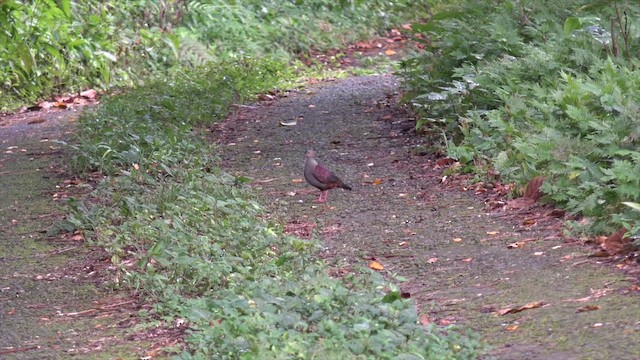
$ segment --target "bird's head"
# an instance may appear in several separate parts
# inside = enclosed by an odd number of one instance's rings
[[[313,158],[315,157],[315,153],[312,149],[308,149],[306,152],[306,157],[309,158]]]

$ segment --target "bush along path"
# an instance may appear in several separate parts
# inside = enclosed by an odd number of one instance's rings
[[[428,154],[429,144],[414,135],[414,120],[394,104],[398,84],[393,76],[372,76],[325,82],[272,101],[241,108],[223,123],[212,128],[213,140],[219,143],[223,169],[250,182],[269,206],[268,216],[285,223],[285,232],[306,239],[318,239],[323,246],[319,253],[331,266],[331,275],[338,278],[370,268],[401,284],[400,297],[410,297],[418,306],[420,323],[441,326],[458,324],[476,331],[489,347],[483,356],[506,359],[640,359],[640,305],[637,286],[609,265],[587,257],[589,251],[557,236],[560,223],[558,211],[511,200],[501,211],[487,211],[481,198],[444,176],[442,167],[447,165]],[[320,192],[304,182],[303,171],[306,149],[314,149],[319,162],[330,168],[352,187],[352,191],[330,190],[327,203],[315,203]]]
[[[84,248],[81,235],[76,233],[59,234],[53,229],[64,215],[63,203],[69,195],[83,192],[83,182],[63,177],[64,159],[68,156],[58,141],[67,138],[72,128],[71,124],[78,114],[73,111],[20,114],[0,118],[0,257],[0,359],[45,359],[78,357],[98,359],[112,359],[135,354],[140,347],[146,347],[145,342],[127,343],[125,330],[131,315],[137,311],[136,302],[124,294],[115,293],[102,285],[105,253]]]

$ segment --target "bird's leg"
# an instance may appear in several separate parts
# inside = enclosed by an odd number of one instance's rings
[[[317,198],[317,202],[321,203],[322,202],[326,201],[326,196],[325,197],[323,200],[323,196],[324,194],[325,196],[327,192],[328,191],[322,191],[318,199]]]

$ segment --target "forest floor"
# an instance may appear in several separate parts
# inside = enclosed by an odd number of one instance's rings
[[[397,104],[398,79],[388,74],[322,82],[277,99],[242,107],[225,122],[212,127],[212,141],[219,143],[223,170],[250,178],[269,209],[269,216],[284,223],[289,234],[324,242],[320,256],[331,265],[332,273],[341,276],[357,268],[380,264],[390,279],[400,276],[407,280],[401,284],[403,295],[416,301],[422,323],[455,324],[476,331],[491,348],[486,357],[506,359],[640,359],[640,305],[638,288],[632,279],[616,269],[615,262],[589,257],[594,250],[560,236],[564,212],[519,200],[506,200],[507,187],[497,180],[489,185],[465,187],[464,177],[444,177],[443,172],[451,163],[432,154],[429,139],[417,135],[414,130],[415,120]],[[327,203],[315,203],[320,192],[305,183],[302,171],[306,149],[315,149],[319,162],[332,170],[354,189],[350,192],[340,189],[330,191]]]
[[[443,175],[451,163],[436,156],[428,139],[414,133],[415,120],[398,103],[398,79],[388,74],[318,82],[267,101],[240,107],[226,121],[211,128],[211,141],[218,143],[223,170],[249,177],[268,209],[268,215],[283,223],[287,233],[324,244],[320,254],[335,276],[342,276],[359,267],[378,266],[389,279],[407,279],[400,283],[404,296],[415,300],[422,324],[459,325],[476,332],[490,348],[486,358],[511,359],[640,359],[640,303],[635,280],[617,269],[613,260],[589,257],[593,250],[559,235],[564,214],[551,208],[503,197],[508,187],[496,180],[481,186],[466,186],[464,177]],[[56,140],[65,140],[73,130],[77,110],[53,110],[0,117],[0,342],[0,359],[97,358],[138,358],[141,353],[153,357],[155,340],[131,333],[140,304],[127,294],[106,287],[110,258],[102,251],[86,249],[80,235],[47,233],[64,215],[63,205],[69,195],[85,192],[82,181],[67,178],[63,170],[69,155]],[[306,149],[315,149],[319,162],[335,171],[353,190],[331,190],[326,203],[315,203],[319,192],[305,183],[302,172]]]

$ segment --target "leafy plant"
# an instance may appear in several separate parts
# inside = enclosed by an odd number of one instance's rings
[[[472,2],[463,1],[434,16],[425,24],[414,29],[432,44],[423,55],[412,58],[404,63],[403,73],[408,92],[407,97],[422,118],[416,128],[430,132],[445,131],[445,138],[453,140],[446,147],[450,157],[480,164],[489,161],[504,178],[524,184],[539,174],[546,178],[543,189],[547,200],[566,207],[572,212],[593,218],[590,230],[597,233],[614,231],[622,225],[636,223],[639,216],[622,205],[626,201],[636,202],[640,197],[638,157],[637,91],[639,70],[636,56],[640,43],[636,18],[628,15],[640,13],[640,8],[628,2],[590,3],[579,1],[559,3],[547,1],[533,2],[506,1],[497,6],[490,1]],[[624,56],[614,49],[616,41],[624,43]],[[618,20],[608,24],[600,21],[612,17]]]

